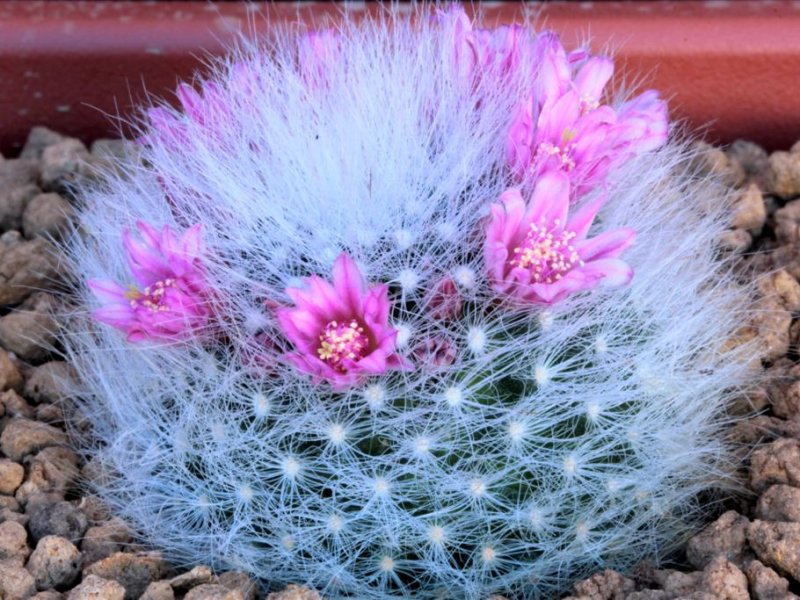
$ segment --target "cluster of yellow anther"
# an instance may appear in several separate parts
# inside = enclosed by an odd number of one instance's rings
[[[369,340],[362,326],[355,320],[345,323],[340,323],[334,320],[328,323],[320,337],[320,345],[317,351],[319,358],[335,368],[342,368],[343,360],[360,360],[368,346]]]
[[[131,308],[143,307],[153,311],[164,311],[168,308],[162,305],[163,296],[168,288],[175,286],[177,280],[170,278],[164,280],[158,281],[151,285],[146,287],[140,292],[135,286],[130,286],[129,290],[126,292],[125,296],[130,302]]]
[[[510,262],[511,266],[527,269],[531,272],[531,282],[536,283],[543,283],[552,284],[577,265],[584,265],[571,242],[577,235],[571,231],[563,231],[559,233],[553,233],[543,224],[532,223],[529,231],[521,245],[514,249],[514,255]],[[554,225],[559,226],[558,219]]]
[[[585,95],[580,98],[581,113],[585,115],[593,110],[597,109],[600,105],[599,101],[587,95]]]
[[[576,164],[570,153],[574,144],[566,143],[562,146],[558,146],[549,142],[543,142],[538,146],[536,154],[536,159],[554,156],[558,158],[563,169],[567,171],[571,171],[575,168]]]

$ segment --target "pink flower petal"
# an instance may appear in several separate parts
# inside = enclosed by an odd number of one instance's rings
[[[567,225],[567,229],[575,233],[577,241],[582,240],[586,237],[593,222],[597,214],[608,198],[605,193],[601,193],[595,198],[583,204],[574,212]]]
[[[585,262],[601,259],[615,257],[622,253],[625,249],[632,245],[636,237],[636,233],[633,229],[627,228],[622,228],[604,232],[592,238],[583,240],[574,244],[578,253]]]
[[[566,174],[559,170],[546,172],[538,178],[530,202],[530,210],[528,218],[530,222],[538,223],[543,221],[549,225],[557,222],[563,227],[566,223],[570,202],[570,181]]]
[[[604,258],[586,264],[583,270],[586,274],[592,275],[596,275],[601,279],[603,287],[618,287],[629,284],[634,274],[633,268],[621,259],[615,258]]]
[[[342,253],[336,260],[333,267],[333,285],[339,298],[344,301],[349,308],[354,311],[360,310],[364,293],[364,280],[356,264],[346,253]]]
[[[614,65],[612,60],[606,57],[596,56],[587,60],[575,77],[575,86],[582,98],[590,99],[597,102],[601,97],[605,86],[614,73]]]
[[[87,286],[100,301],[105,303],[114,302],[127,302],[125,295],[129,290],[111,279],[91,279],[86,282]]]
[[[566,53],[557,35],[553,32],[547,31],[539,34],[534,44],[535,64],[540,65],[537,82],[540,96],[544,103],[550,103],[563,94],[570,82],[571,78],[570,68]]]

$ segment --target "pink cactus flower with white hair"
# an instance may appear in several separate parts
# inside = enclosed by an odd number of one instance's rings
[[[518,25],[504,25],[491,29],[474,29],[471,20],[459,4],[451,4],[446,11],[439,11],[435,17],[447,36],[452,38],[455,66],[460,76],[466,78],[477,77],[491,70],[500,75],[508,75],[518,67],[524,47],[522,41],[524,28]]]
[[[94,319],[122,330],[130,341],[138,342],[145,340],[178,341],[197,334],[207,326],[211,315],[210,300],[212,295],[206,279],[202,260],[204,251],[201,236],[202,226],[198,224],[190,228],[179,238],[167,224],[159,231],[140,220],[136,225],[143,240],[135,240],[126,229],[123,234],[123,245],[130,270],[136,283],[126,287],[112,279],[89,279],[87,286],[104,305],[92,312]]]
[[[547,170],[558,169],[568,174],[572,182],[573,201],[604,182],[610,171],[638,153],[658,148],[666,142],[668,134],[667,107],[654,90],[647,91],[616,108],[602,103],[604,90],[614,71],[613,61],[606,57],[589,55],[583,52],[568,54],[555,34],[546,31],[537,38],[534,51],[539,67],[538,80],[534,95],[521,102],[510,126],[507,141],[507,162],[519,180],[537,177]]]
[[[292,308],[284,307],[277,311],[278,322],[284,334],[295,347],[295,351],[287,355],[287,359],[301,371],[310,374],[315,382],[328,381],[336,391],[345,389],[358,383],[367,376],[383,374],[390,370],[408,370],[413,367],[407,360],[395,352],[397,332],[389,323],[390,302],[388,296],[388,287],[384,284],[368,288],[356,263],[344,252],[334,263],[332,284],[315,275],[306,279],[304,288],[287,288],[287,293],[296,305]]]
[[[603,201],[602,197],[585,204],[570,216],[570,183],[564,173],[546,173],[537,183],[530,200],[526,203],[518,189],[512,188],[505,191],[491,208],[491,220],[486,232],[484,255],[489,278],[494,290],[519,301],[545,305],[555,304],[574,293],[590,289],[600,284],[613,287],[626,285],[633,276],[633,268],[617,257],[634,242],[636,235],[632,229],[622,228],[604,232],[592,238],[586,236]]]

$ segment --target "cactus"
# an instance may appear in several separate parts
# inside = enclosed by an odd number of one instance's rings
[[[590,61],[601,93],[609,63],[580,50],[567,55],[553,37],[519,28],[479,31],[455,8],[433,20],[344,22],[337,31],[281,36],[266,45],[252,44],[217,66],[201,90],[178,88],[183,110],[153,107],[141,124],[142,163],[129,164],[84,194],[81,224],[65,249],[78,280],[78,302],[63,341],[81,376],[80,405],[90,426],[82,442],[101,473],[93,483],[98,493],[148,541],[176,560],[244,570],[276,586],[292,582],[314,585],[327,597],[485,598],[492,593],[550,598],[590,571],[667,557],[705,516],[699,495],[732,486],[733,463],[723,438],[728,400],[746,380],[747,348],[727,344],[747,308],[748,291],[738,286],[714,246],[730,211],[722,188],[690,171],[688,145],[661,140],[657,113],[635,140],[614,129],[603,150],[617,153],[596,162],[544,164],[530,144],[543,144],[541,118]],[[585,229],[554,247],[533,236],[504,256],[502,228],[518,206],[550,216],[544,227],[562,227],[565,214]],[[601,109],[630,125],[651,95],[583,107],[581,116]],[[603,247],[603,253],[557,254],[574,242],[576,248]],[[555,286],[565,273],[580,283]],[[517,268],[539,284],[513,278]]]

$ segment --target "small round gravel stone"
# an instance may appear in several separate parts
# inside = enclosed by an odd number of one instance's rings
[[[66,586],[74,582],[80,572],[80,552],[77,547],[68,540],[57,536],[46,536],[39,541],[28,562],[27,568],[36,581],[37,589],[42,590]]]

